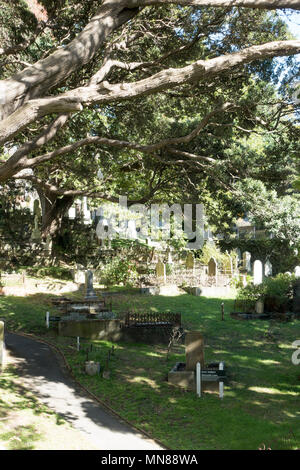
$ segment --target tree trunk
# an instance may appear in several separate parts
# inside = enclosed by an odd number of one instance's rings
[[[42,209],[42,236],[44,239],[48,236],[50,236],[53,242],[58,236],[61,228],[62,218],[72,205],[74,201],[74,196],[66,196],[60,197],[55,194],[48,193],[42,192],[39,188],[38,193],[40,198]]]

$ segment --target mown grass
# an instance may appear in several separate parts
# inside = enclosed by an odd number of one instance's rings
[[[105,379],[100,376],[88,377],[83,370],[88,344],[83,345],[80,352],[76,352],[75,339],[57,338],[52,334],[52,340],[60,345],[77,379],[125,418],[151,434],[171,449],[257,449],[264,446],[274,449],[291,449],[300,448],[300,393],[299,368],[291,363],[292,344],[300,335],[299,321],[295,320],[287,323],[271,321],[240,321],[232,319],[229,314],[233,306],[233,299],[200,298],[186,294],[172,297],[140,295],[134,292],[126,293],[121,290],[119,295],[112,298],[114,311],[121,313],[129,309],[139,311],[166,311],[181,312],[185,329],[201,330],[205,338],[205,362],[225,360],[228,370],[229,380],[225,388],[225,396],[222,401],[216,396],[207,394],[199,400],[194,392],[187,392],[171,386],[166,380],[167,373],[176,362],[184,359],[184,346],[177,345],[172,351],[167,361],[166,347],[137,344],[114,344],[115,352],[109,363],[110,379]],[[5,318],[9,327],[41,335],[47,334],[44,324],[45,311],[49,308],[47,296],[40,295],[22,299],[13,297],[0,299],[0,317]],[[94,348],[88,358],[97,360],[104,366],[112,343],[93,341]],[[221,320],[220,303],[225,303],[225,321]]]

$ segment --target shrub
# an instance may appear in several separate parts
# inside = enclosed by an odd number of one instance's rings
[[[135,285],[138,278],[138,274],[136,264],[132,261],[115,256],[110,262],[104,265],[99,265],[96,270],[96,274],[99,279],[103,283],[108,286],[113,285],[117,285],[121,283],[128,285]]]
[[[67,268],[62,267],[58,266],[49,266],[45,267],[35,266],[26,269],[27,273],[34,276],[41,277],[47,277],[47,276],[63,280],[73,280],[71,271]]]
[[[264,300],[266,311],[271,311],[280,312],[289,310],[293,294],[293,286],[296,278],[292,275],[279,273],[276,277],[264,279],[263,283],[259,285],[248,284],[247,286],[238,290],[237,299],[240,300],[247,301],[252,304],[258,300]]]

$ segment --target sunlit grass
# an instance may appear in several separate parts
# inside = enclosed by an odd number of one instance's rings
[[[187,392],[170,385],[166,380],[167,373],[177,361],[185,361],[184,346],[178,345],[171,351],[168,360],[166,346],[149,346],[141,344],[114,343],[107,341],[92,341],[99,349],[89,353],[89,359],[99,361],[105,367],[108,350],[114,345],[115,353],[111,358],[109,365],[111,375],[108,380],[98,376],[92,377],[85,375],[83,368],[86,357],[85,350],[91,342],[83,340],[82,351],[76,352],[76,339],[56,337],[45,330],[44,312],[52,308],[49,304],[49,297],[41,295],[24,298],[9,297],[0,299],[0,317],[4,318],[11,328],[43,335],[47,334],[49,340],[54,341],[62,348],[76,378],[125,418],[149,432],[172,449],[257,449],[264,444],[274,449],[300,448],[299,403],[300,385],[298,368],[291,363],[291,356],[293,352],[292,343],[299,338],[299,321],[284,323],[272,321],[239,321],[230,317],[230,312],[233,308],[233,298],[200,298],[185,294],[173,297],[139,295],[137,291],[126,292],[121,287],[119,295],[112,297],[114,311],[121,314],[129,310],[140,312],[154,311],[159,312],[181,312],[184,329],[201,331],[205,339],[205,361],[225,360],[228,372],[228,382],[225,386],[225,398],[221,401],[217,396],[207,395],[200,399],[192,392]],[[225,320],[221,321],[221,301],[225,306]]]

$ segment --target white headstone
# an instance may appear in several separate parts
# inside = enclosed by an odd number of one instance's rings
[[[300,266],[296,266],[294,272],[296,277],[300,277]]]
[[[251,270],[251,253],[250,253],[246,251],[246,252],[243,253],[243,268],[247,270],[247,272],[250,272]]]
[[[263,272],[262,263],[260,260],[256,260],[254,263],[253,270],[253,281],[254,285],[258,285],[262,283],[263,276]]]
[[[268,259],[265,264],[265,275],[266,277],[271,276],[272,276],[272,265],[270,261]]]

